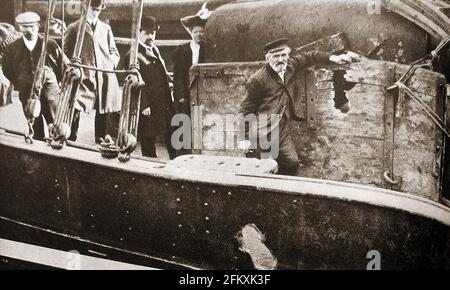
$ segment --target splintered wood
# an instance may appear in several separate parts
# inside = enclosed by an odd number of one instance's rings
[[[291,132],[300,161],[299,176],[363,184],[411,193],[434,200],[439,200],[441,194],[442,170],[441,158],[443,153],[443,133],[416,102],[397,89],[393,91],[386,90],[407,71],[408,66],[385,62],[367,60],[345,66],[318,67],[306,70],[295,80],[298,87],[299,101],[295,105],[306,121],[298,122],[291,122]],[[200,136],[194,140],[194,148],[198,148],[198,153],[210,155],[244,156],[238,148],[238,124],[233,117],[239,110],[240,104],[245,96],[245,83],[252,73],[261,67],[262,63],[224,63],[218,64],[199,65],[193,68],[192,74],[198,74],[197,87],[193,92],[194,105],[198,108],[193,119],[198,121],[194,129],[194,135]],[[444,120],[445,96],[445,80],[442,75],[426,70],[418,69],[406,83],[426,105]]]

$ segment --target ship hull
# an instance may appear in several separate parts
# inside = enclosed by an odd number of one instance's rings
[[[2,223],[0,238],[19,240],[23,242],[65,250],[80,251],[75,247],[99,247],[98,251],[112,251],[116,260],[129,255],[140,260],[139,264],[164,268],[239,269],[366,269],[373,259],[373,253],[379,253],[382,269],[450,269],[450,210],[440,204],[407,194],[369,187],[322,180],[270,175],[247,175],[209,170],[195,170],[166,168],[166,163],[156,160],[132,160],[127,164],[101,158],[100,153],[71,147],[56,152],[44,143],[26,144],[20,136],[2,132],[0,136],[0,215]],[[63,238],[66,242],[50,242]]]

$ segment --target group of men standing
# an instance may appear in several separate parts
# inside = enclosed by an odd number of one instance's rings
[[[204,62],[203,34],[209,11],[203,7],[198,14],[181,19],[182,24],[193,38],[190,42],[177,48],[173,55],[174,66],[173,97],[171,90],[172,78],[167,71],[164,60],[155,44],[156,34],[160,27],[154,17],[143,16],[138,49],[138,57],[140,72],[145,85],[142,90],[140,119],[138,127],[138,136],[144,156],[157,157],[155,143],[157,137],[162,137],[171,160],[178,155],[171,143],[172,128],[171,121],[175,113],[182,113],[190,115],[190,86],[189,69],[194,64]],[[294,105],[297,101],[293,92],[294,80],[304,67],[327,62],[343,63],[352,61],[354,54],[333,55],[321,52],[311,52],[290,57],[291,50],[287,39],[280,39],[269,43],[264,48],[267,64],[251,76],[246,85],[246,95],[241,105],[240,113],[244,115],[254,114],[259,116],[276,114],[280,117],[276,125],[277,135],[269,131],[270,139],[275,140],[278,150],[268,157],[278,161],[281,173],[295,176],[299,165],[298,156],[291,138],[288,124],[290,120],[300,120]],[[79,121],[81,111],[89,112],[95,108],[95,140],[98,144],[105,135],[117,136],[121,105],[121,95],[116,74],[85,69],[77,95],[77,108],[72,126],[70,140],[76,140]],[[4,73],[17,89],[26,114],[26,106],[42,46],[43,38],[38,35],[40,17],[31,11],[17,16],[16,21],[23,35],[8,46],[4,59]],[[87,15],[87,27],[81,53],[81,64],[112,71],[118,67],[120,58],[110,26],[99,20],[99,15],[105,7],[103,0],[92,0]],[[66,56],[72,57],[81,20],[68,26],[67,37],[62,52],[55,41],[49,40],[45,73],[45,80],[41,96],[42,104],[42,115],[48,123],[52,123],[55,116],[59,94],[59,84],[62,78],[61,67],[69,62]],[[252,144],[247,133],[238,145],[250,157],[260,157],[264,151],[259,144]],[[42,118],[34,124],[37,138],[43,138],[44,134]],[[129,53],[121,61],[126,64]],[[260,134],[268,134],[266,130]]]
[[[199,20],[196,15],[182,19],[183,26],[193,35],[193,40],[186,46],[180,46],[174,53],[175,66],[173,80],[167,71],[164,60],[155,44],[155,39],[159,26],[156,19],[150,16],[143,16],[139,42],[138,57],[140,72],[145,84],[142,90],[140,120],[138,127],[138,139],[141,143],[142,155],[156,158],[156,138],[160,137],[164,141],[170,158],[176,157],[177,153],[171,146],[170,138],[172,131],[170,123],[172,116],[176,113],[189,113],[190,104],[189,83],[189,70],[192,64],[203,61],[203,30],[206,20]],[[96,111],[95,120],[95,142],[99,144],[106,134],[116,137],[120,116],[122,97],[117,76],[113,73],[91,70],[86,68],[78,89],[76,107],[69,140],[76,141],[81,112]],[[18,92],[26,118],[28,113],[26,108],[42,48],[43,37],[38,34],[40,18],[35,12],[26,12],[16,16],[16,23],[23,36],[8,45],[3,60],[3,72]],[[35,139],[43,140],[45,136],[44,123],[51,124],[54,120],[59,100],[60,86],[63,75],[62,68],[69,63],[73,55],[81,19],[68,26],[63,49],[53,40],[49,38],[45,68],[45,79],[40,97],[42,109],[40,118],[36,118],[33,126]],[[84,65],[94,67],[104,70],[114,70],[120,67],[127,68],[126,56],[121,59],[110,26],[98,18],[105,6],[104,0],[92,0],[87,12],[87,25],[79,61]],[[172,96],[172,86],[174,91]]]

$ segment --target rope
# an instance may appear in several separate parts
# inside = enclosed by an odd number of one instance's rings
[[[62,21],[61,38],[61,44],[62,58],[64,58],[64,54],[65,38],[65,0],[62,0],[61,6],[62,4],[61,15]],[[62,61],[61,64],[61,72],[63,76],[64,74],[65,68],[64,61]]]
[[[135,70],[113,70],[103,69],[91,66],[79,64],[80,63],[72,63],[68,66],[74,67],[91,70],[94,71],[108,73],[113,73],[134,74],[135,72]]]
[[[435,59],[439,56],[440,52],[446,47],[447,47],[450,42],[450,34],[447,35],[447,36],[443,38],[436,48],[431,52],[432,58]]]

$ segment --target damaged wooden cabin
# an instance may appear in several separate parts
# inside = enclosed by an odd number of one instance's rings
[[[408,70],[408,66],[396,63],[371,60],[367,59],[347,66],[319,67],[305,70],[301,79],[297,79],[296,104],[303,114],[304,122],[292,122],[291,131],[301,163],[298,176],[362,184],[408,192],[439,201],[442,194],[442,160],[444,152],[444,133],[427,114],[421,106],[401,90],[386,90],[391,86]],[[245,95],[245,84],[250,75],[264,64],[257,62],[241,62],[197,65],[191,70],[194,81],[192,88],[193,136],[193,147],[198,154],[243,156],[238,147],[239,122],[235,119],[229,117],[239,111],[239,107]],[[406,84],[435,112],[443,119],[446,105],[446,82],[443,75],[428,70],[419,69],[410,78]],[[329,47],[330,42],[323,40],[324,45],[318,47],[325,51],[334,52],[345,49],[342,45]],[[332,37],[341,38],[342,34]]]

